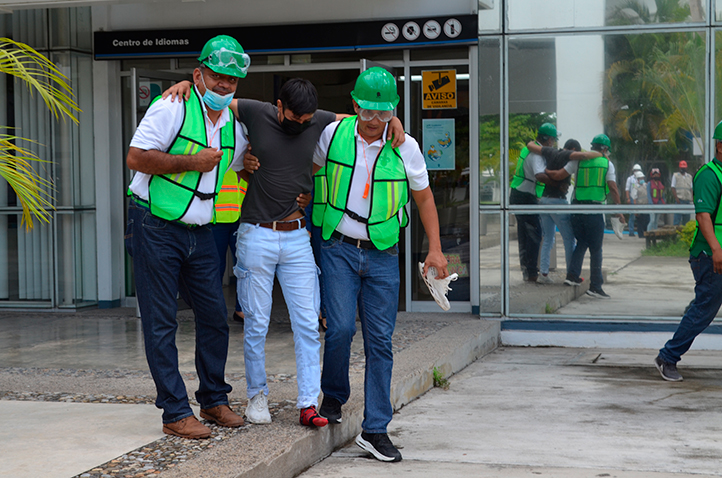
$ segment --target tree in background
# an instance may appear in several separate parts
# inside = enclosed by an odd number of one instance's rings
[[[68,82],[68,78],[59,71],[53,63],[28,45],[5,38],[0,38],[0,74],[6,74],[24,83],[31,91],[39,94],[52,114],[56,117],[68,118],[77,123],[75,113],[80,111]],[[32,162],[46,162],[29,150],[17,145],[18,141],[35,142],[31,139],[23,138],[9,133],[10,128],[0,125],[0,175],[6,180],[17,196],[22,206],[22,222],[28,231],[34,227],[34,218],[47,223],[51,216],[53,187],[51,182],[41,177],[32,166]]]

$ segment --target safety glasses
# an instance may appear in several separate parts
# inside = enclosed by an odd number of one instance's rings
[[[207,62],[208,66],[212,68],[215,67],[233,67],[245,74],[246,74],[251,61],[250,56],[244,53],[240,53],[222,48],[219,50],[214,51],[203,61]]]
[[[381,122],[388,123],[393,117],[393,111],[375,110],[370,110],[359,108],[359,117],[364,121],[372,121],[377,116]]]

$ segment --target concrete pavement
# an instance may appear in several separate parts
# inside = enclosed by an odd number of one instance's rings
[[[722,451],[722,416],[717,412],[722,404],[722,352],[689,352],[680,368],[685,382],[671,383],[663,381],[652,364],[656,350],[621,350],[554,348],[501,348],[451,377],[449,390],[433,389],[395,414],[388,433],[404,455],[403,462],[390,464],[375,461],[353,443],[302,474],[301,478],[384,476],[519,478],[527,477],[590,478],[594,477],[651,478],[722,476],[719,458]]]

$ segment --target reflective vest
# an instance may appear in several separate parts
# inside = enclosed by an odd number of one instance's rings
[[[711,217],[713,221],[715,238],[722,244],[722,194],[720,197],[720,201]],[[721,185],[722,185],[722,167],[712,161],[703,165],[694,176],[696,178],[704,169],[711,169],[715,174]],[[696,220],[696,227],[692,243],[690,250],[694,249],[699,231],[699,222]]]
[[[356,116],[343,119],[338,125],[330,142],[326,159],[326,165],[314,177],[314,200],[312,219],[314,225],[322,228],[322,238],[328,240],[345,214],[358,221],[366,224],[368,236],[376,248],[383,251],[398,243],[400,227],[405,227],[409,221],[404,206],[409,202],[408,181],[402,158],[397,149],[393,149],[390,141],[385,142],[374,163],[369,193],[370,201],[369,218],[362,218],[347,208],[348,198],[356,162],[356,141],[355,132]]]
[[[665,203],[664,202],[663,196],[664,186],[661,181],[653,178],[650,182],[651,199],[653,204]]]
[[[693,183],[692,182],[693,179],[691,175],[678,172],[674,173],[675,183],[675,188],[678,199],[688,201],[692,201],[693,197],[692,188]]]
[[[239,220],[241,215],[241,206],[247,190],[247,184],[245,180],[241,179],[239,180],[236,172],[229,169],[224,176],[222,185],[215,203],[215,223],[233,223]]]
[[[526,146],[521,150],[520,154],[515,172],[512,178],[511,188],[516,189],[523,184],[524,181],[533,181],[535,184],[536,196],[541,198],[545,186],[544,184],[532,179],[526,178],[524,171],[524,164],[526,159],[530,152]]]
[[[575,198],[580,201],[585,201],[604,202],[609,191],[609,188],[606,181],[606,175],[609,168],[609,160],[603,156],[590,160],[580,161],[578,166],[577,179],[575,185]]]
[[[213,172],[203,173],[196,171],[188,171],[177,173],[150,176],[148,188],[149,192],[149,198],[146,205],[152,214],[168,221],[175,221],[181,219],[187,212],[194,197],[198,197],[202,200],[214,200],[221,189],[223,177],[220,171],[226,172],[234,156],[236,143],[235,128],[235,117],[229,109],[231,119],[220,129],[221,150],[223,154],[221,160]],[[184,114],[182,126],[170,147],[166,152],[173,155],[194,155],[209,145],[205,124],[205,119],[200,97],[196,93],[195,89],[191,89],[190,99],[184,103]],[[211,192],[202,192],[198,190],[202,174],[215,174],[215,189]],[[129,188],[128,195],[132,194]]]

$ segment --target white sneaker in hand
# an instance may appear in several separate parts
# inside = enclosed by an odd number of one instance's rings
[[[623,235],[624,225],[623,225],[618,217],[611,217],[610,220],[612,227],[613,231],[615,234],[620,240],[623,239]]]
[[[450,282],[458,279],[458,274],[456,273],[450,274],[446,279],[436,279],[437,273],[435,267],[431,266],[428,269],[425,277],[423,273],[424,267],[424,263],[418,263],[419,272],[427,286],[432,296],[436,302],[443,310],[447,311],[451,308],[449,302],[446,296],[448,291],[452,289],[448,286]]]

